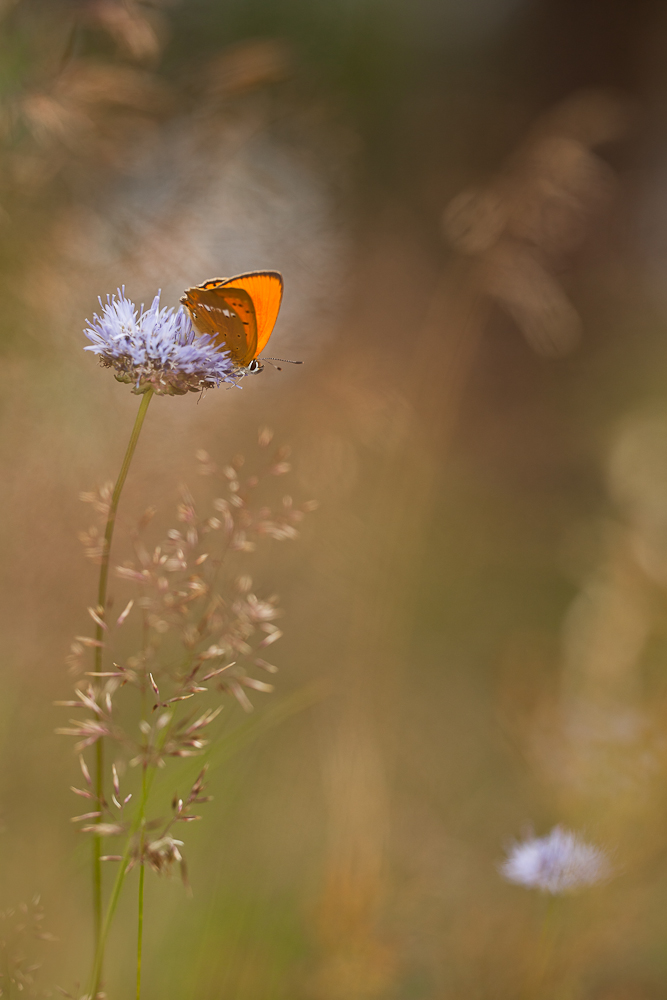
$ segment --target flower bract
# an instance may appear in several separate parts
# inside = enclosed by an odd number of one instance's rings
[[[83,349],[98,355],[103,366],[113,368],[117,380],[132,385],[135,393],[140,394],[150,390],[160,394],[180,395],[216,386],[225,381],[235,383],[232,362],[227,351],[219,350],[207,334],[200,334],[193,328],[189,315],[182,309],[160,308],[159,292],[148,309],[139,309],[125,296],[124,289],[119,289],[116,296],[107,296],[106,304],[101,301],[102,313],[94,316],[84,332],[91,344]]]
[[[528,839],[513,846],[500,867],[501,874],[509,881],[531,888],[536,888],[552,894],[560,894],[574,891],[604,881],[610,874],[609,859],[604,851],[579,839],[575,834],[557,826],[545,837]]]

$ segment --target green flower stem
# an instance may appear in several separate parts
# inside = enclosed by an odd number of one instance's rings
[[[150,390],[143,395],[120,471],[112,495],[106,525],[100,570],[97,605],[97,613],[104,622],[106,607],[110,552],[119,501],[153,392]],[[95,835],[93,845],[93,915],[96,963],[101,950],[103,929],[102,918],[102,873],[101,866],[102,844],[101,837]],[[104,795],[104,747],[103,740],[99,739],[96,744],[95,782],[98,801],[102,803]],[[97,623],[95,635],[96,643],[94,661],[94,673],[101,673],[105,627]],[[103,821],[101,815],[96,822]]]
[[[99,945],[96,953],[91,980],[91,990],[89,995],[91,1000],[95,1000],[98,993],[102,970],[105,946],[127,872],[133,845],[137,832],[141,831],[142,845],[145,832],[145,824],[146,808],[156,771],[154,767],[150,772],[144,767],[142,778],[142,795],[133,821],[129,831],[124,853],[120,863],[120,867],[112,891],[102,927]],[[161,740],[155,745],[159,754],[167,737],[167,731],[164,729]],[[141,893],[141,902],[143,908],[143,893]],[[142,863],[141,872],[145,869]],[[142,926],[143,924],[143,909],[142,911]]]
[[[554,957],[559,930],[560,916],[560,901],[555,895],[549,895],[546,902],[539,941],[535,951],[533,963],[524,993],[525,1000],[536,1000],[543,997],[549,985],[549,980],[553,972]]]
[[[144,886],[145,866],[142,859],[140,866],[139,877],[138,912],[138,926],[137,949],[137,975],[136,1000],[140,1000],[141,994],[142,951],[143,935],[143,915],[144,893]],[[142,842],[143,840],[143,831],[142,833]]]
[[[198,759],[214,759],[216,764],[220,765],[230,759],[245,746],[264,735],[287,719],[317,703],[329,694],[328,685],[314,684],[306,687],[267,712],[265,716],[243,727],[241,732],[234,732],[219,744],[213,754],[210,749]],[[99,946],[95,958],[91,979],[91,988],[88,994],[94,1000],[99,988],[105,946],[127,872],[135,837],[145,822],[146,808],[157,770],[153,768],[145,771],[145,779],[142,783],[142,796],[129,832],[124,852],[110,897],[102,928]],[[166,728],[156,748],[160,752],[167,737]]]
[[[155,771],[151,771],[142,785],[142,797],[135,818],[128,835],[125,851],[120,863],[119,871],[116,878],[109,901],[103,923],[98,947],[95,958],[91,979],[91,989],[89,993],[91,1000],[95,1000],[99,989],[106,943],[127,871],[135,835],[141,827]]]
[[[145,865],[144,860],[145,834],[145,808],[147,800],[147,756],[142,763],[142,796],[139,815],[140,838],[139,851],[139,879],[138,902],[137,937],[137,965],[136,988],[136,1000],[140,1000],[141,993],[142,958],[143,936],[144,894]],[[142,688],[141,709],[142,723],[146,718],[146,670],[144,665],[144,675]]]

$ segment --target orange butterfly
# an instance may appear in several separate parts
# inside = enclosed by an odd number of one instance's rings
[[[180,300],[189,311],[193,324],[200,333],[209,334],[214,344],[229,351],[235,372],[239,376],[260,372],[264,366],[256,359],[267,344],[276,322],[283,294],[283,279],[278,271],[256,271],[229,278],[213,279],[186,290]]]

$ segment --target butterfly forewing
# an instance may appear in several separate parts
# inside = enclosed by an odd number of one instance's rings
[[[281,275],[276,271],[248,273],[228,279],[214,279],[187,290],[181,300],[190,311],[194,325],[200,332],[210,334],[217,345],[228,350],[234,363],[241,367],[247,366],[261,351],[267,343],[276,321],[281,302],[283,285]]]

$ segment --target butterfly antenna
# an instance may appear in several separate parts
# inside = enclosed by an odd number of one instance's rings
[[[261,357],[259,360],[263,362],[267,362],[271,363],[274,361],[279,361],[284,363],[297,364],[302,364],[304,361],[296,361],[288,359],[284,359],[272,358]],[[275,370],[281,371],[282,369],[277,365],[273,365],[271,366],[277,369]]]
[[[271,358],[263,357],[259,360],[266,361],[280,361],[284,363],[299,364],[305,363],[301,360],[297,361],[287,359]]]

